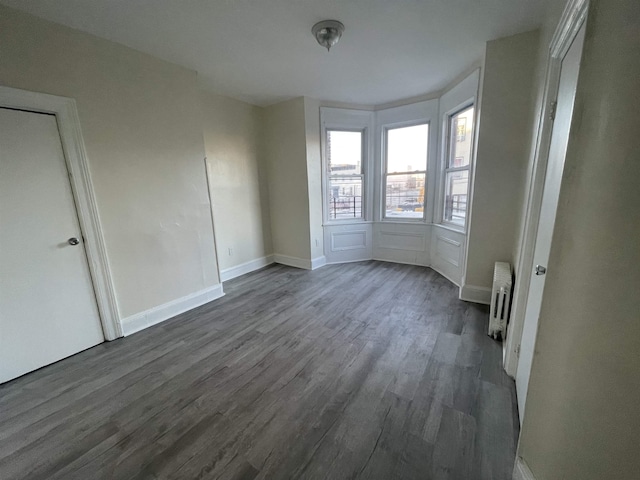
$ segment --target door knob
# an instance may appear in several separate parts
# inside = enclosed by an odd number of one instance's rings
[[[544,266],[540,265],[536,265],[535,270],[535,274],[539,276],[541,275],[545,275],[546,273],[546,269]]]
[[[80,243],[79,239],[75,237],[72,237],[68,239],[68,243],[73,246],[78,245]]]

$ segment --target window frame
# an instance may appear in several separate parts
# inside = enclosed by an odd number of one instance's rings
[[[372,178],[373,172],[372,159],[373,149],[371,144],[374,130],[374,111],[328,107],[320,107],[320,137],[322,172],[322,202],[323,226],[370,223],[372,221],[373,209],[371,204],[373,197],[373,185]],[[327,155],[327,131],[355,131],[362,132],[361,170],[362,184],[362,195],[361,206],[362,216],[358,218],[331,219],[329,205],[331,177]],[[339,177],[349,177],[345,175],[333,175]]]
[[[380,202],[380,220],[383,222],[396,222],[425,223],[427,219],[427,214],[428,176],[430,155],[432,127],[430,120],[426,119],[417,119],[411,121],[381,125],[381,140],[382,144],[381,153],[381,163]],[[416,170],[409,172],[400,172],[388,173],[388,131],[393,130],[411,127],[421,125],[427,125],[427,155],[425,163],[425,170]],[[403,175],[410,174],[424,174],[423,212],[421,218],[409,217],[386,217],[387,193],[387,180],[388,176]]]
[[[439,204],[439,223],[444,226],[463,232],[467,232],[471,198],[472,171],[475,158],[475,143],[477,123],[477,111],[475,97],[462,103],[444,114],[443,123],[443,134],[442,138],[443,150],[440,187]],[[474,108],[473,115],[473,126],[470,138],[470,153],[469,162],[466,166],[458,167],[449,167],[450,161],[452,157],[452,147],[454,142],[457,138],[457,132],[452,132],[452,118],[470,108]],[[466,192],[467,202],[464,223],[460,224],[446,219],[446,204],[447,180],[448,174],[458,172],[463,172],[468,171],[467,194]]]
[[[326,210],[326,220],[331,223],[339,223],[364,221],[366,217],[366,202],[365,167],[366,132],[364,128],[342,128],[328,127],[324,129],[323,137],[326,155],[326,148],[329,132],[352,132],[361,134],[361,147],[360,170],[360,174],[331,174],[329,159],[326,157],[325,168],[326,183],[325,188],[325,197],[323,203]],[[331,196],[331,186],[333,178],[340,179],[359,178],[361,182],[361,197],[360,204],[361,216],[350,218],[331,218],[331,207],[329,203]]]

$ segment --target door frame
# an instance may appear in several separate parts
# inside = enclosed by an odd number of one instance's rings
[[[75,99],[24,90],[4,86],[0,86],[0,107],[8,108],[55,115],[59,132],[80,227],[84,240],[86,255],[105,340],[113,340],[123,336],[118,307],[107,255],[104,239],[85,149]]]
[[[553,124],[551,117],[558,92],[562,61],[578,32],[586,20],[590,0],[570,0],[566,6],[550,44],[547,62],[547,70],[542,104],[540,108],[534,158],[527,188],[527,198],[524,223],[521,233],[521,239],[516,268],[520,278],[515,283],[512,311],[505,348],[504,369],[509,376],[515,377],[519,359],[519,352],[530,285],[530,271],[533,266],[533,257],[541,207],[545,177],[549,154]]]

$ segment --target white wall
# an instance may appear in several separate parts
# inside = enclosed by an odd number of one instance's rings
[[[640,384],[637,380],[640,369],[640,261],[638,209],[640,205],[640,142],[636,122],[640,104],[639,84],[640,72],[640,2],[591,0],[581,68],[547,276],[519,451],[538,480],[573,479],[637,479],[640,466],[637,448],[640,443]]]
[[[305,120],[305,107],[304,98],[300,97],[264,108],[264,145],[265,149],[273,246],[276,261],[304,268],[311,268],[311,258],[309,184],[307,168],[307,142]]]
[[[427,266],[431,265],[430,251],[431,247],[431,228],[437,173],[439,132],[438,99],[434,99],[375,111],[375,175],[373,179],[375,183],[375,195],[373,235],[373,258],[379,260]],[[427,173],[425,195],[425,218],[421,220],[407,220],[383,219],[384,211],[382,190],[383,186],[383,166],[385,161],[382,140],[385,128],[401,126],[428,122],[429,128]]]
[[[414,224],[375,222],[373,226],[373,250],[372,255],[374,259],[378,260],[416,265],[431,266],[431,259],[430,255],[432,226],[423,222]]]
[[[209,289],[219,283],[214,252],[214,243],[204,164],[204,148],[196,73],[119,45],[0,6],[0,84],[22,89],[76,98],[78,110],[121,317],[127,317],[177,299]]]
[[[471,219],[468,229],[465,284],[477,289],[487,289],[491,287],[494,263],[498,261],[507,261],[513,264],[515,256],[514,250],[518,231],[525,174],[529,155],[533,101],[533,85],[540,33],[534,31],[488,42],[484,65],[478,132],[477,152],[475,161]]]
[[[326,130],[331,129],[344,129],[358,130],[363,132],[363,163],[362,167],[365,177],[362,194],[363,219],[331,220],[327,206],[320,205],[325,209],[323,220],[324,229],[324,252],[327,263],[337,263],[367,260],[372,259],[373,232],[372,228],[373,212],[373,198],[374,170],[373,166],[374,116],[373,111],[349,108],[327,107],[323,106],[320,110],[321,124],[321,151],[326,151]],[[322,162],[321,170],[328,171],[328,161],[325,157]],[[328,186],[325,177],[323,187],[326,193]],[[322,191],[318,201],[323,202]]]
[[[200,98],[203,115],[203,127],[206,153],[210,176],[211,195],[213,204],[215,229],[221,273],[223,280],[270,261],[269,257],[272,253],[268,193],[262,145],[262,108],[202,91]]]
[[[464,230],[438,224],[440,214],[437,207],[441,186],[442,154],[438,151],[442,141],[443,122],[450,110],[465,102],[474,102],[477,96],[479,73],[478,68],[460,79],[439,98],[427,100],[380,109],[373,112],[364,109],[324,108],[322,114],[322,124],[335,128],[366,128],[369,136],[367,140],[368,151],[373,151],[365,167],[370,177],[365,206],[367,213],[365,221],[347,221],[325,222],[325,253],[330,263],[371,259],[426,266],[430,266],[456,284],[460,286],[464,269],[464,256],[466,236]],[[383,148],[382,137],[385,127],[395,127],[422,122],[429,122],[429,159],[427,167],[427,178],[425,218],[421,220],[383,219],[381,191],[382,177]]]
[[[451,114],[472,103],[475,108],[475,116],[473,138],[471,171],[469,177],[469,198],[472,198],[473,180],[473,168],[475,164],[475,145],[477,138],[477,120],[479,115],[478,94],[481,70],[477,68],[442,94],[439,100],[438,111],[439,137],[437,170],[433,173],[436,180],[433,188],[435,195],[433,203],[434,224],[432,230],[430,258],[432,268],[439,272],[461,287],[460,292],[460,297],[466,300],[486,302],[483,291],[481,297],[467,288],[464,279],[468,224],[464,229],[459,229],[454,226],[443,224],[444,173],[447,153],[445,146],[448,122]],[[471,202],[468,207],[467,215],[469,219],[472,206]]]
[[[541,27],[537,55],[532,96],[535,108],[532,113],[531,132],[528,148],[529,159],[523,182],[523,188],[519,199],[520,209],[518,220],[518,234],[515,239],[514,252],[514,259],[515,283],[509,325],[505,347],[505,370],[510,376],[515,377],[518,359],[518,351],[523,326],[526,303],[530,281],[533,258],[533,252],[527,249],[521,249],[523,241],[534,243],[538,225],[533,224],[535,216],[528,213],[539,210],[542,197],[542,188],[536,189],[532,188],[536,181],[543,181],[545,174],[546,166],[538,166],[535,162],[537,145],[541,140],[541,118],[544,99],[544,88],[547,72],[547,63],[549,56],[549,47],[564,6],[564,2],[551,2],[548,7],[545,23]]]

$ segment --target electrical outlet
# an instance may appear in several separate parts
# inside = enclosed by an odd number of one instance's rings
[[[233,256],[233,248],[229,247],[228,250],[228,254],[229,256]]]
[[[315,240],[316,247],[319,247],[319,241],[320,240],[316,239]]]

